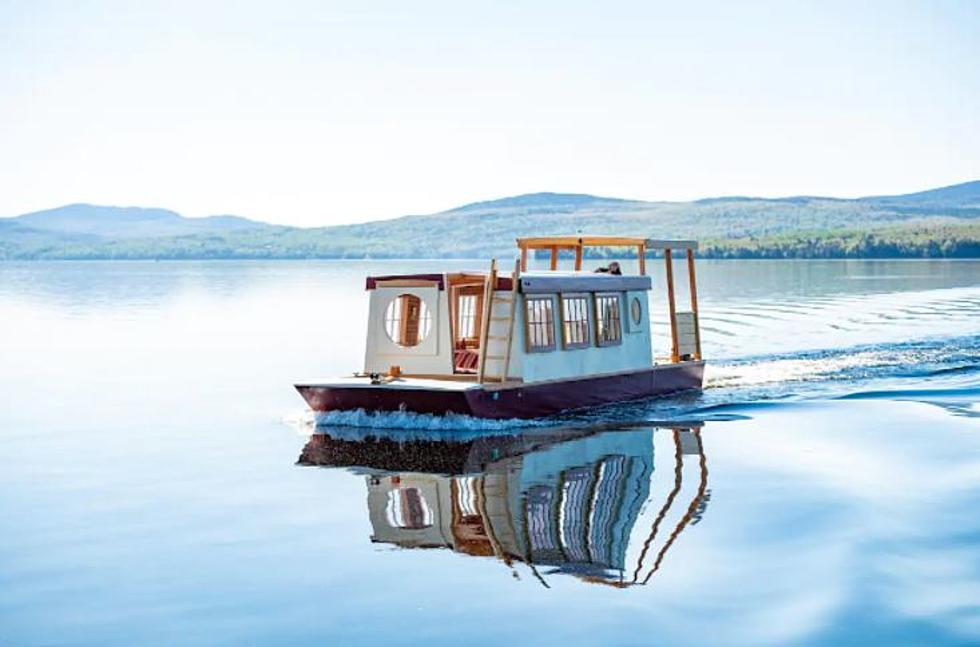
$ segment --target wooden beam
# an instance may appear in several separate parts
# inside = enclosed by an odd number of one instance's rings
[[[456,369],[455,362],[455,353],[457,338],[456,320],[457,316],[457,304],[459,293],[459,288],[450,286],[448,290],[449,296],[449,322],[451,342],[451,348],[453,351],[453,368],[454,374]]]
[[[579,245],[575,247],[575,262],[574,267],[575,271],[581,271],[582,267],[583,257],[583,245]]]
[[[526,245],[520,245],[520,263],[521,271],[527,271],[528,249]]]
[[[638,257],[639,271],[640,275],[645,275],[646,273],[645,254],[646,256],[646,247],[645,243],[638,245]]]
[[[380,280],[375,283],[377,288],[419,287],[439,288],[439,282],[429,280],[407,279],[393,279],[391,280]]]
[[[671,361],[675,363],[679,362],[679,344],[677,326],[675,297],[674,288],[672,262],[672,253],[669,248],[664,250],[664,255],[666,267],[666,278],[668,299],[669,317],[671,332],[672,349],[671,354]]]
[[[702,358],[701,351],[700,328],[698,309],[696,279],[694,256],[693,249],[687,249],[687,260],[691,306],[694,317],[695,346],[696,350],[695,355],[695,359],[699,360]]]
[[[559,249],[557,245],[551,245],[550,270],[556,270],[558,265],[558,259]]]
[[[623,246],[634,247],[644,242],[646,238],[636,237],[606,236],[550,236],[546,237],[517,238],[518,247],[527,247],[531,249],[546,249],[557,246],[563,249],[571,249],[579,245],[590,246]]]

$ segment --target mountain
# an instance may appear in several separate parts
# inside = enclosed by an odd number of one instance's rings
[[[224,215],[201,218],[186,218],[175,212],[164,209],[151,208],[103,206],[86,204],[74,204],[27,214],[6,220],[32,229],[63,234],[86,234],[115,239],[156,237],[206,233],[224,233],[249,229],[270,227],[271,225],[235,216]]]
[[[511,210],[532,210],[536,209],[551,210],[563,208],[570,208],[574,209],[602,207],[614,208],[630,204],[643,204],[642,202],[613,198],[601,197],[585,194],[576,194],[541,192],[472,203],[446,211],[445,213],[468,213],[497,212]]]
[[[980,181],[973,181],[940,188],[902,195],[869,197],[862,200],[884,205],[902,205],[922,207],[945,208],[967,208],[980,209]]]
[[[228,215],[191,219],[167,210],[76,205],[0,220],[0,259],[91,258],[163,258],[477,258],[513,256],[515,237],[574,233],[611,234],[665,238],[695,238],[701,241],[703,256],[784,257],[941,256],[980,257],[980,182],[970,182],[911,194],[850,199],[812,196],[769,198],[733,196],[686,202],[649,202],[578,194],[534,193],[468,204],[435,214],[409,216],[352,225],[306,228],[277,226]]]

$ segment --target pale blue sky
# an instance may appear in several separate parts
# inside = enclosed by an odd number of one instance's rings
[[[280,223],[319,225],[437,211],[471,201],[535,191],[566,191],[645,199],[685,199],[730,194],[777,196],[803,193],[848,196],[902,192],[980,178],[980,2],[559,2],[84,2],[0,1],[0,215],[8,216],[71,202],[169,207],[191,216],[228,212]]]

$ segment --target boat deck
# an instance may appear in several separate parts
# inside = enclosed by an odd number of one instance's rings
[[[369,388],[374,389],[442,391],[463,391],[480,388],[481,386],[474,377],[469,379],[443,379],[408,377],[384,378],[380,383],[373,383],[369,376],[346,376],[302,381],[296,382],[296,387],[345,388]]]

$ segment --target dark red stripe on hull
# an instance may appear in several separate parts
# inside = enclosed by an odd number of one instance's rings
[[[564,411],[630,401],[702,387],[703,365],[700,361],[652,367],[642,371],[597,377],[524,385],[501,389],[433,390],[384,387],[348,387],[297,385],[297,389],[314,411],[323,412],[334,410],[399,411],[404,410],[419,413],[440,415],[451,413],[498,419],[543,417]]]
[[[371,387],[343,387],[304,385],[296,385],[297,389],[313,410],[319,412],[338,410],[395,411],[405,410],[420,413],[442,415],[448,413],[455,413],[473,415],[463,391],[402,389]]]

